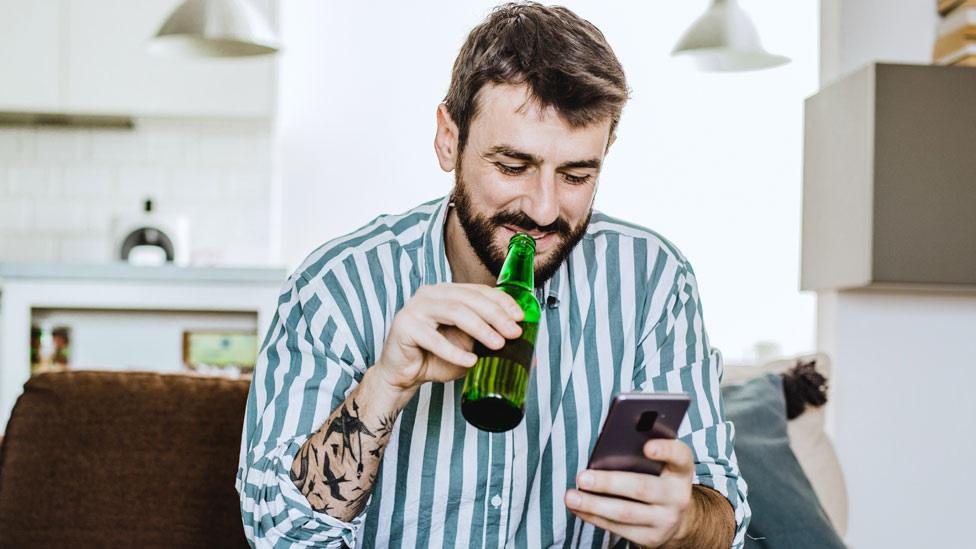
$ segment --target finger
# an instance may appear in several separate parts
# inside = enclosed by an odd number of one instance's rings
[[[438,331],[447,338],[449,342],[467,351],[473,351],[474,347],[474,339],[468,334],[462,330],[454,326],[438,326]]]
[[[573,510],[603,517],[609,520],[623,524],[629,524],[650,525],[653,517],[652,506],[645,503],[613,497],[609,497],[570,489],[566,494],[566,506]]]
[[[465,367],[472,367],[478,359],[476,355],[459,347],[452,343],[442,334],[435,329],[430,327],[424,327],[420,329],[415,337],[415,341],[417,345],[445,361],[449,363]]]
[[[650,504],[663,503],[668,502],[666,491],[666,487],[660,478],[652,475],[637,473],[617,471],[583,470],[577,477],[577,484],[579,488],[588,492],[623,497]]]
[[[505,343],[505,337],[487,323],[470,307],[465,304],[449,301],[437,301],[426,305],[429,317],[437,324],[455,326],[490,349],[501,349]]]
[[[486,297],[498,305],[507,312],[510,318],[515,321],[521,321],[524,317],[524,312],[511,295],[494,287],[480,284],[463,284],[464,289],[476,292]]]
[[[464,303],[471,308],[505,338],[512,339],[519,337],[523,330],[512,317],[511,313],[495,299],[486,299],[483,292],[478,291],[465,297]],[[508,295],[490,288],[488,293]]]
[[[580,519],[602,529],[615,534],[633,543],[643,546],[659,546],[666,538],[664,529],[652,527],[618,523],[600,516],[578,511],[573,511]]]
[[[690,448],[682,441],[675,439],[654,439],[644,444],[644,452],[647,457],[665,463],[662,472],[662,476],[668,474],[677,474],[683,476],[689,476],[693,474],[694,468],[693,454]]]
[[[663,535],[673,532],[679,525],[681,517],[681,511],[678,507],[671,505],[646,505],[634,502],[582,493],[576,490],[569,490],[566,494],[567,507],[577,515],[581,516],[597,517],[608,523],[614,524],[617,528],[632,527],[645,528]],[[637,514],[629,515],[619,513],[618,509],[608,505],[587,507],[588,503],[587,499],[602,499],[621,503],[620,509],[626,509],[625,504],[632,504]],[[580,499],[576,500],[577,495]]]
[[[641,527],[634,525],[621,524],[607,519],[603,517],[583,512],[573,511],[580,519],[606,531],[611,532],[627,540],[638,543],[650,544],[642,538],[648,537],[645,531],[649,529],[648,527]]]
[[[481,284],[442,284],[433,289],[425,290],[424,296],[427,301],[433,301],[453,307],[460,303],[470,306],[484,319],[506,338],[515,338],[521,335],[521,328],[516,322],[523,319],[524,313],[521,308],[510,295],[497,289]]]

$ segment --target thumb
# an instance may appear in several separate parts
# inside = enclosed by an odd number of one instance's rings
[[[664,466],[662,474],[670,473],[684,476],[693,474],[694,468],[694,460],[692,451],[685,442],[675,439],[654,439],[644,444],[644,453],[650,459],[662,462]]]

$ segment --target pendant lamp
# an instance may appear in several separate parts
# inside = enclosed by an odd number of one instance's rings
[[[672,52],[672,56],[686,56],[692,58],[700,69],[706,71],[723,71],[727,72],[756,70],[775,67],[789,62],[789,58],[767,52],[762,45],[754,24],[749,16],[738,4],[736,0],[714,0],[709,9],[693,23],[680,39]]]
[[[246,0],[185,0],[173,12],[163,24],[150,44],[150,51],[157,54],[184,57],[243,57],[276,53],[278,49],[277,37],[262,14]]]

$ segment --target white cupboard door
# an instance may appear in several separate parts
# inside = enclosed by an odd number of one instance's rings
[[[66,0],[68,4],[67,73],[67,111],[78,113],[132,115],[137,116],[240,117],[269,117],[272,109],[274,82],[274,57],[203,59],[170,58],[153,55],[148,50],[149,42],[180,0]],[[267,15],[269,2],[254,3],[256,7]]]
[[[61,27],[63,0],[0,0],[0,111],[15,111],[52,112],[59,110],[61,54]]]

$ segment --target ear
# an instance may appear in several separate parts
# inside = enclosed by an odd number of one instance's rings
[[[440,166],[444,171],[449,172],[454,170],[457,163],[458,139],[459,134],[457,126],[452,119],[444,103],[440,103],[436,111],[437,125],[434,142],[434,147]]]

